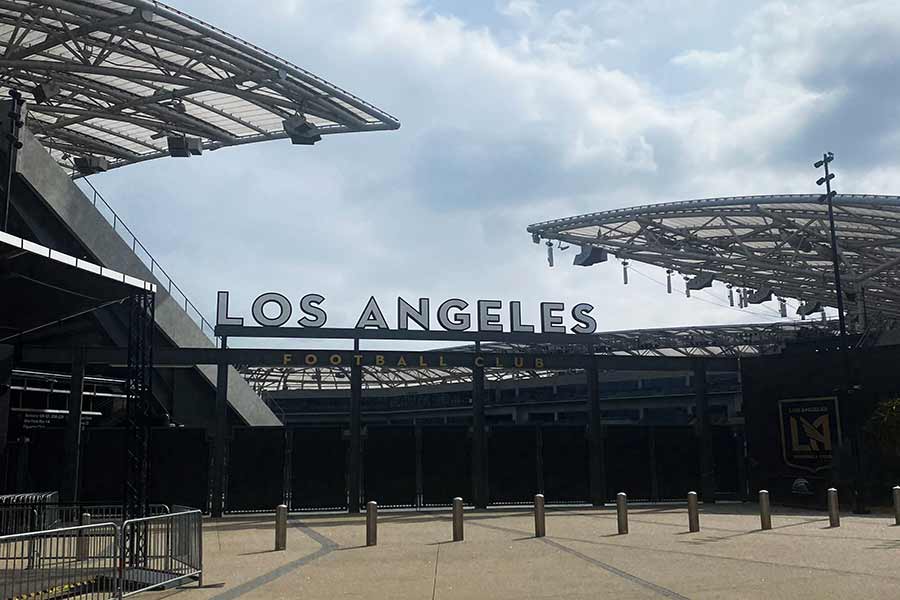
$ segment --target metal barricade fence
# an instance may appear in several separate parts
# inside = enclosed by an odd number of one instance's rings
[[[164,585],[168,586],[187,580],[197,580],[202,586],[202,515],[199,509],[125,521],[121,532],[119,577],[123,597]]]
[[[32,532],[40,529],[38,526],[38,510],[29,506],[4,506],[0,505],[0,535],[8,535]]]
[[[46,514],[42,520],[43,525],[42,529],[50,529],[56,527],[67,527],[81,524],[81,516],[86,513],[91,515],[93,521],[113,522],[121,525],[124,513],[122,504],[61,504],[59,505],[47,505],[44,509]],[[170,511],[166,504],[150,504],[149,509],[149,516],[167,515]]]
[[[52,517],[47,515],[47,508],[58,503],[58,492],[41,492],[39,493],[24,493],[0,495],[0,535],[38,531],[52,528]]]
[[[0,537],[0,599],[24,598],[74,597],[95,599],[116,598],[119,589],[118,566],[120,530],[113,522],[11,535]]]

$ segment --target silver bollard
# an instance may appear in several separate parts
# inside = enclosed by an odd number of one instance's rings
[[[628,524],[627,501],[627,494],[623,492],[619,492],[616,499],[618,530],[619,535],[628,534]]]
[[[768,490],[759,490],[759,504],[761,524],[761,530],[769,530],[772,528],[771,519],[771,510],[769,494]]]
[[[374,501],[369,501],[366,506],[366,546],[373,546],[377,545],[377,503]]]
[[[534,509],[535,531],[535,537],[544,537],[546,533],[545,522],[545,513],[544,494],[537,494],[534,498]]]
[[[894,486],[892,490],[893,492],[893,502],[895,517],[895,524],[900,526],[900,486]]]
[[[453,499],[452,512],[452,527],[453,541],[463,541],[464,537],[463,524],[463,501],[461,497],[456,497]]]
[[[89,553],[89,547],[90,539],[88,534],[82,531],[78,536],[76,544],[76,560],[87,560]],[[83,513],[81,519],[81,526],[87,526],[92,524],[91,520],[92,518],[89,513]]]
[[[287,515],[288,511],[286,505],[282,504],[276,507],[275,538],[275,551],[282,551],[286,550],[287,526]]]
[[[696,492],[692,491],[687,495],[688,504],[689,532],[699,532],[700,530],[698,496]]]
[[[827,502],[830,525],[832,527],[840,527],[840,518],[838,492],[836,488],[829,488],[827,491]]]

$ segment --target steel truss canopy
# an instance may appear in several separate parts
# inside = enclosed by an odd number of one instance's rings
[[[833,320],[822,323],[816,321],[726,325],[630,330],[598,333],[597,342],[587,346],[580,344],[515,344],[496,342],[480,343],[481,351],[489,353],[542,355],[557,353],[594,354],[643,357],[726,357],[751,356],[779,352],[789,343],[823,339],[837,335],[837,322]],[[340,390],[350,388],[350,367],[256,367],[244,365],[237,368],[256,392],[287,390]],[[471,382],[471,369],[463,367],[435,368],[404,368],[363,366],[363,388],[368,390],[389,389],[399,390],[432,387],[451,384],[467,384]],[[546,379],[559,374],[559,370],[511,369],[485,368],[485,379],[490,382]],[[474,345],[446,348],[446,352],[474,352]]]
[[[81,159],[97,171],[169,155],[188,156],[223,147],[289,137],[294,143],[311,144],[322,134],[397,129],[400,121],[346,91],[297,66],[162,3],[139,0],[0,0],[0,94],[17,87],[28,101],[28,126],[63,167],[72,171],[72,159]]]
[[[621,259],[633,260],[670,269],[689,278],[709,278],[765,296],[767,290],[780,297],[798,298],[811,306],[816,303],[833,307],[836,302],[827,208],[818,195],[770,195],[704,199],[634,207],[582,215],[534,224],[527,228],[536,243],[543,239],[601,248]],[[834,197],[834,215],[840,253],[841,273],[849,312],[896,319],[900,311],[900,196],[842,195]]]

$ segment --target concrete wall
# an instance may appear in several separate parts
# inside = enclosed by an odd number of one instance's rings
[[[17,171],[32,190],[58,217],[71,233],[92,255],[93,260],[106,267],[159,285],[156,301],[156,321],[158,329],[171,343],[179,347],[212,347],[212,343],[179,303],[164,289],[162,284],[100,212],[93,206],[92,202],[57,164],[26,127],[21,133],[23,148],[18,152]],[[228,394],[230,405],[249,426],[280,425],[278,419],[258,397],[234,368],[229,368]],[[211,387],[215,389],[217,367],[200,365],[197,370]]]

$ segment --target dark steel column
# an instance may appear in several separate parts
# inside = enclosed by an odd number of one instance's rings
[[[68,402],[68,414],[64,439],[65,461],[61,499],[66,502],[76,503],[79,498],[81,431],[82,406],[83,398],[83,385],[85,370],[85,353],[83,348],[78,348],[73,353],[72,369]]]
[[[708,406],[706,371],[706,363],[701,359],[694,361],[693,375],[694,381],[698,447],[700,466],[700,485],[704,503],[714,503],[716,488],[711,430]]]
[[[224,496],[225,460],[228,431],[228,374],[229,366],[225,358],[217,364],[217,374],[215,416],[215,431],[211,513],[213,517],[222,517],[224,508]],[[227,337],[221,337],[221,350],[227,349]],[[224,353],[219,355],[225,357]]]
[[[360,509],[360,486],[362,462],[361,447],[361,406],[362,384],[362,368],[354,363],[351,367],[350,429],[349,460],[349,479],[348,486],[349,490],[348,507],[348,513],[358,513]]]
[[[488,501],[488,485],[486,467],[486,453],[487,447],[486,440],[484,398],[484,373],[483,360],[480,356],[480,343],[476,342],[475,347],[476,355],[472,369],[472,402],[473,414],[472,449],[473,502],[476,508],[486,508]]]
[[[424,506],[423,463],[423,434],[421,425],[417,424],[414,427],[415,442],[416,494],[416,507],[420,508]]]
[[[0,486],[4,489],[10,489],[8,485],[8,475],[12,468],[1,468],[8,464],[8,439],[10,404],[11,397],[10,389],[13,363],[12,358],[13,346],[0,344]]]
[[[649,470],[651,487],[650,496],[652,501],[660,501],[659,482],[659,474],[657,465],[656,444],[656,436],[657,430],[652,424],[649,428],[648,445],[649,443]]]
[[[595,360],[591,356],[591,361],[585,372],[587,383],[589,414],[589,457],[590,479],[590,494],[592,506],[602,506],[605,502],[607,496],[606,485],[605,460],[602,434],[602,421],[600,408],[599,373]]]

